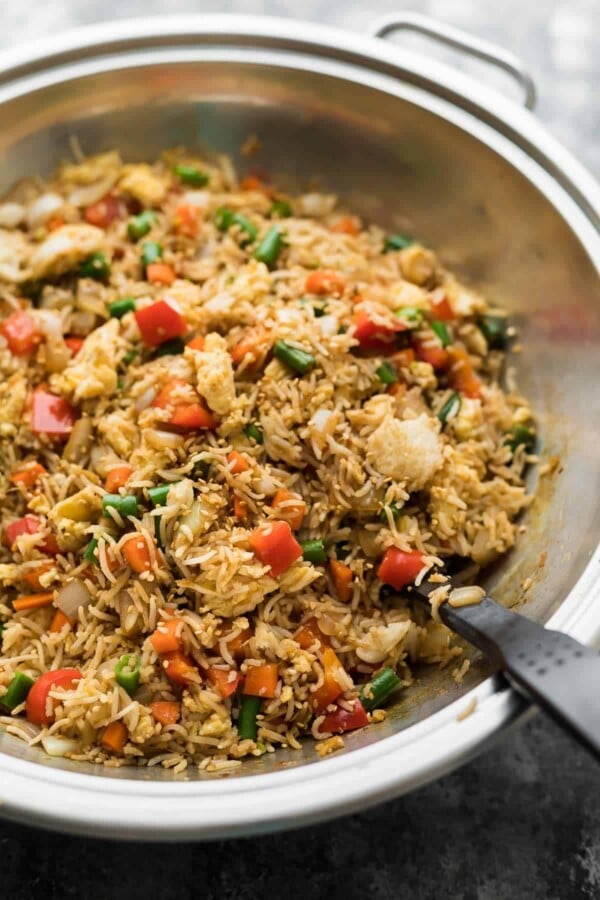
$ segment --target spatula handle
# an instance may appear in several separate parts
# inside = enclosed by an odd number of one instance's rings
[[[504,608],[486,596],[479,604],[455,608],[446,603],[439,609],[442,621],[488,655],[500,666],[515,689],[546,710],[557,722],[565,727],[596,756],[600,759],[600,654],[562,633],[548,629]]]

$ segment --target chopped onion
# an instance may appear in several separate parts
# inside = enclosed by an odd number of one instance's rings
[[[53,193],[45,193],[36,199],[28,209],[26,215],[27,224],[29,228],[34,229],[45,224],[53,215],[56,211],[64,206],[64,198],[57,194]]]
[[[78,616],[78,611],[80,607],[86,608],[91,602],[92,598],[85,584],[78,578],[73,578],[59,589],[55,603],[71,623],[75,622]]]
[[[211,200],[211,193],[207,191],[188,191],[182,195],[181,200],[182,204],[183,204],[199,208],[203,208],[208,206]]]
[[[309,424],[316,430],[322,433],[325,431],[330,420],[334,414],[331,410],[320,409],[313,414]]]
[[[136,400],[134,405],[137,412],[139,413],[148,408],[155,399],[157,392],[155,387],[149,387]]]
[[[62,458],[69,462],[76,463],[81,463],[90,451],[93,429],[91,418],[84,416],[76,421],[72,429],[71,433],[62,453]]]
[[[52,757],[63,757],[70,752],[76,752],[80,746],[78,740],[52,735],[45,735],[40,739],[46,753]]]
[[[75,334],[81,336],[87,336],[94,330],[96,323],[96,317],[94,313],[88,310],[79,309],[71,315],[70,326],[70,331]]]
[[[299,198],[299,206],[303,215],[314,217],[324,216],[332,212],[337,202],[337,197],[334,195],[328,195],[317,193],[307,193]]]
[[[116,172],[105,176],[104,178],[91,184],[76,188],[69,195],[69,203],[78,207],[86,206],[95,203],[103,198],[113,186],[116,180],[117,174]]]
[[[256,490],[260,493],[266,496],[271,496],[277,491],[276,485],[271,476],[266,473],[262,473],[256,482]]]
[[[224,313],[229,311],[235,302],[235,298],[231,295],[225,292],[222,292],[208,300],[204,305],[204,309],[210,313],[215,314]]]
[[[145,429],[145,436],[147,444],[154,449],[161,450],[167,448],[176,448],[180,446],[183,440],[183,436],[176,433],[163,431],[156,429]]]
[[[330,315],[326,315],[316,320],[319,328],[324,336],[332,336],[338,333],[338,326],[339,328],[337,317]]]
[[[0,227],[12,229],[16,227],[24,221],[25,215],[25,209],[20,203],[8,202],[0,205]]]

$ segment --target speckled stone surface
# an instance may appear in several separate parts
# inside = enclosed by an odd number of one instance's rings
[[[472,763],[409,796],[353,817],[282,835],[204,845],[161,845],[125,844],[60,836],[0,822],[0,899],[21,900],[42,897],[46,900],[83,900],[200,898],[207,900],[252,900],[256,898],[372,900],[564,900],[600,897],[600,768],[568,737],[539,716]],[[412,0],[409,7],[433,15],[504,45],[527,61],[539,86],[538,112],[551,131],[599,177],[600,173],[600,105],[597,98],[600,75],[600,0]],[[103,19],[172,12],[238,12],[302,17],[361,31],[375,17],[399,7],[388,0],[332,0],[304,0],[301,4],[287,0],[169,0],[168,5],[154,0],[0,0],[0,47]]]

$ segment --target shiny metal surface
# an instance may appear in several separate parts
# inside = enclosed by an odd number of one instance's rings
[[[559,454],[563,472],[542,481],[519,547],[490,574],[486,586],[507,605],[527,599],[526,613],[591,644],[600,638],[600,587],[598,583],[600,410],[595,378],[600,341],[599,194],[593,179],[551,139],[528,111],[441,65],[396,49],[385,42],[298,23],[240,17],[175,17],[100,26],[8,54],[0,61],[1,191],[23,174],[48,172],[69,154],[73,136],[89,154],[118,145],[129,159],[151,158],[171,144],[200,145],[231,154],[241,165],[240,148],[248,134],[257,134],[263,145],[252,165],[265,165],[279,182],[292,188],[316,179],[322,189],[335,191],[366,218],[420,235],[463,277],[513,312],[525,351],[513,357],[521,388],[537,408],[545,455]],[[0,813],[27,821],[87,833],[144,838],[213,837],[286,827],[346,812],[411,789],[466,760],[523,712],[523,702],[501,682],[476,666],[459,690],[446,673],[429,671],[392,711],[387,723],[347,737],[345,751],[320,762],[310,743],[300,754],[284,753],[249,762],[237,776],[214,781],[193,771],[180,778],[158,769],[100,769],[47,758],[5,735],[0,736]],[[474,695],[478,700],[477,712],[460,723],[456,717]],[[525,577],[534,580],[525,597],[519,584]]]

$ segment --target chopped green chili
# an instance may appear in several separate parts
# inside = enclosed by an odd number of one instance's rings
[[[85,278],[90,278],[99,281],[106,281],[110,273],[110,265],[104,253],[100,252],[96,252],[87,257],[83,262],[79,270],[80,277]]]
[[[262,429],[254,423],[248,423],[245,427],[244,431],[247,437],[253,440],[258,444],[263,444],[264,440],[264,435]]]
[[[396,316],[406,322],[410,328],[414,328],[419,327],[422,323],[423,315],[421,310],[415,307],[407,306],[408,307],[403,307],[395,311]]]
[[[398,233],[394,234],[388,235],[385,241],[385,250],[387,251],[400,250],[406,248],[414,243],[414,239],[406,235]]]
[[[133,297],[126,297],[110,303],[107,308],[111,317],[122,318],[127,313],[135,310],[135,302]]]
[[[278,199],[273,202],[269,214],[272,217],[287,218],[293,215],[293,211],[291,205],[285,199]]]
[[[24,702],[30,690],[34,684],[34,680],[24,673],[17,671],[13,676],[4,695],[0,699],[0,704],[6,708],[11,710]]]
[[[102,499],[102,507],[105,514],[110,509],[114,509],[123,517],[138,515],[138,502],[135,495],[106,494]]]
[[[161,245],[159,243],[152,241],[147,241],[142,244],[141,253],[141,260],[143,268],[145,269],[153,263],[162,258],[163,252]]]
[[[138,240],[148,234],[157,219],[156,213],[150,210],[147,210],[132,218],[127,225],[127,232],[129,237],[133,240]]]
[[[445,424],[449,418],[453,418],[457,415],[460,408],[461,402],[460,396],[457,392],[453,392],[447,401],[443,405],[437,414],[439,419],[442,424]]]
[[[140,658],[132,654],[125,654],[120,658],[115,667],[115,680],[131,697],[139,687],[141,662]]]
[[[98,545],[98,538],[93,538],[89,543],[86,548],[83,554],[83,558],[87,561],[93,564],[98,564],[98,558],[96,552]]]
[[[222,231],[226,231],[235,224],[245,233],[250,241],[254,241],[258,234],[258,229],[245,214],[235,212],[226,207],[220,207],[215,214],[215,225]]]
[[[282,340],[278,340],[275,344],[273,350],[274,355],[289,368],[297,374],[303,375],[309,372],[316,364],[316,360],[313,355]]]
[[[155,358],[157,358],[169,355],[175,355],[183,353],[185,345],[182,339],[178,337],[167,341],[161,344],[155,353]]]
[[[237,726],[238,732],[241,739],[249,739],[255,741],[258,733],[258,728],[257,717],[261,709],[261,698],[248,695],[241,695]]]
[[[322,540],[307,540],[299,542],[302,550],[303,559],[314,564],[324,564],[327,560],[327,556],[324,544]]]
[[[375,674],[369,683],[369,692],[370,696],[365,696],[365,692],[361,693],[360,700],[366,711],[369,712],[379,706],[396,690],[401,686],[401,681],[391,668],[388,667]]]
[[[173,483],[170,484],[164,483],[148,489],[148,495],[154,507],[158,507],[166,505],[168,493]]]
[[[484,335],[489,347],[493,349],[501,349],[506,346],[508,335],[508,319],[504,316],[487,314],[482,316],[478,324],[480,329]]]
[[[452,341],[449,331],[445,323],[438,320],[434,320],[429,323],[431,328],[440,340],[443,347],[448,346]]]
[[[283,244],[281,232],[278,226],[272,226],[267,232],[261,241],[254,253],[254,258],[260,262],[262,262],[270,268],[274,266],[281,251]]]
[[[207,185],[210,179],[208,174],[194,166],[185,164],[176,164],[173,169],[174,174],[178,176],[180,180],[187,184],[197,187],[202,187]]]
[[[535,445],[535,433],[529,428],[523,425],[519,424],[513,430],[510,435],[508,435],[505,442],[511,449],[514,453],[518,446],[524,446],[528,450],[532,450]]]
[[[377,375],[383,384],[388,385],[392,385],[398,381],[398,376],[394,366],[389,360],[385,360],[376,370]]]
[[[387,524],[388,522],[387,509],[391,512],[392,516],[395,521],[401,516],[403,507],[396,502],[392,502],[383,506],[380,512],[379,517],[383,524]]]

